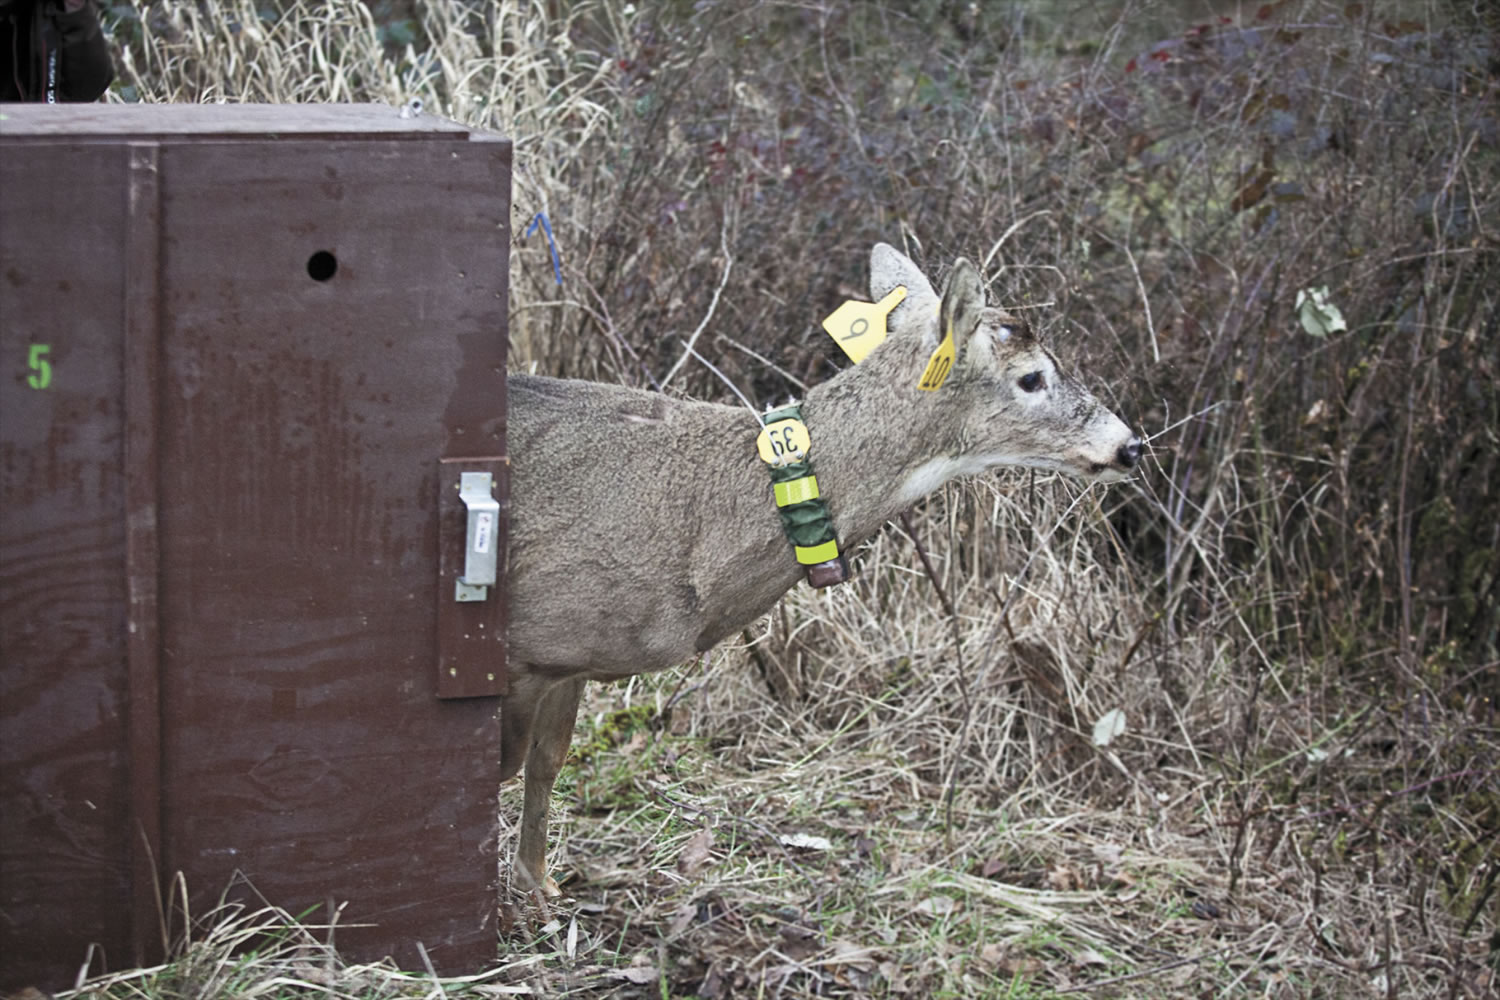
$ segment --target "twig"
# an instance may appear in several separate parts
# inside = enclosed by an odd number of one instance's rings
[[[1158,611],[1145,620],[1138,629],[1133,640],[1124,653],[1116,670],[1117,676],[1122,674],[1139,648],[1151,632],[1162,619],[1162,613]]]
[[[695,358],[706,367],[726,385],[740,400],[756,419],[759,425],[764,426],[763,416],[739,389],[726,375],[710,362],[695,351],[689,343],[686,347],[685,357],[690,356]]]
[[[1089,492],[1087,486],[1069,505],[1030,553],[1014,577],[1010,588],[1001,606],[996,622],[981,648],[987,651],[985,658],[980,664],[977,674],[981,680],[985,677],[998,647],[998,631],[1002,626],[1009,630],[1008,613],[1018,591],[1020,582],[1024,579],[1037,555],[1045,549],[1050,538],[1061,526],[1075,508]],[[972,713],[968,711],[966,701],[966,709],[955,745],[953,761],[945,782],[946,816],[951,819],[952,804],[955,795],[958,766],[962,759],[962,750],[967,741],[972,724]],[[967,678],[964,689],[967,696]]]
[[[1495,888],[1497,878],[1500,874],[1500,864],[1493,859],[1488,862],[1489,870],[1482,891],[1478,893],[1460,932],[1460,937],[1467,937],[1477,917],[1483,910]]]
[[[690,670],[682,672],[676,685],[663,706],[663,711],[669,710],[676,702],[685,682],[695,671]],[[709,652],[704,650],[699,656],[696,666],[701,669],[706,662]]]
[[[715,290],[708,308],[701,321],[686,342],[684,352],[661,381],[661,388],[665,389],[693,352],[696,342],[715,314],[721,296],[727,284],[734,262],[728,247],[729,214],[727,208],[722,226],[720,246],[725,261],[719,284]]]
[[[957,673],[963,710],[963,725],[966,730],[972,717],[972,701],[967,668],[964,660],[961,623],[955,607],[947,595],[923,545],[918,537],[908,509],[901,513],[900,519],[917,552],[926,573],[948,617],[953,635],[953,644],[957,666]],[[962,742],[960,740],[945,792],[945,812],[944,823],[946,835],[951,840],[953,828],[953,809],[956,790],[956,774]]]
[[[630,343],[619,333],[603,297],[591,283],[585,281],[581,283],[598,304],[597,312],[583,308],[595,317],[610,338],[633,359],[643,375],[659,393],[663,388]]]
[[[725,343],[747,355],[771,369],[780,375],[804,393],[808,389],[805,381],[799,378],[758,352],[723,334],[719,334],[717,338],[719,342]]]
[[[1148,295],[1138,266],[1128,240],[1116,241],[1101,233],[1101,238],[1123,251],[1134,275],[1143,306],[1146,323],[1151,343],[1154,362],[1160,363],[1160,352]]]
[[[777,844],[785,856],[786,862],[805,880],[811,885],[817,886],[809,872],[795,861],[787,844],[783,843],[780,836],[769,828],[745,816],[726,814],[677,800],[651,782],[647,782],[647,790],[651,797],[658,799],[676,808],[707,817],[712,817],[715,823],[732,827],[737,826],[746,827]]]
[[[1246,761],[1252,740],[1258,735],[1258,697],[1265,674],[1265,668],[1257,663],[1244,713],[1237,765],[1237,773],[1233,791],[1238,819],[1235,825],[1235,834],[1229,858],[1229,879],[1227,895],[1232,900],[1243,872],[1243,853],[1247,826],[1250,822],[1249,807],[1255,792],[1253,787],[1246,793]]]
[[[992,246],[986,255],[980,269],[982,274],[987,272],[990,265],[995,256],[1012,235],[1023,225],[1035,218],[1050,214],[1050,210],[1043,209],[1031,213],[1013,222]]]
[[[1201,409],[1189,414],[1151,434],[1147,435],[1145,441],[1152,442],[1185,423],[1197,419],[1227,404],[1223,401],[1217,401]]]
[[[1394,972],[1395,966],[1395,949],[1393,944],[1394,930],[1394,923],[1391,912],[1389,897],[1384,897],[1383,902],[1384,915],[1383,926],[1384,938],[1382,947],[1384,968],[1386,1000],[1396,1000],[1396,988]]]
[[[1142,301],[1146,323],[1151,343],[1154,362],[1160,363],[1160,355],[1157,336],[1155,329],[1148,295],[1136,261],[1128,241],[1121,244],[1133,272]]]
[[[1209,953],[1186,957],[1145,970],[1120,976],[1056,990],[1057,995],[1090,991],[1103,987],[1154,976],[1166,971],[1187,965],[1200,963],[1240,949],[1241,945],[1230,945]]]
[[[954,606],[948,597],[937,575],[926,551],[917,535],[908,509],[900,513],[900,520],[914,546],[927,575],[941,603],[950,619],[957,620],[957,614]]]
[[[1467,777],[1487,778],[1500,773],[1500,766],[1486,770],[1466,769],[1445,774],[1413,784],[1391,792],[1382,793],[1378,798],[1367,799],[1360,803],[1339,805],[1321,811],[1301,814],[1293,817],[1288,821],[1300,822],[1320,819],[1334,815],[1354,815],[1357,809],[1376,803],[1392,800],[1420,791],[1439,783]]]
[[[781,696],[771,680],[769,667],[764,656],[747,628],[741,631],[741,635],[746,644],[745,649],[755,663],[772,699],[776,700]]]

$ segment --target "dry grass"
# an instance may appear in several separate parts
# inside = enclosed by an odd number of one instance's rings
[[[935,265],[962,251],[986,260],[996,295],[1031,308],[1152,438],[1144,475],[1110,491],[1019,473],[948,488],[912,518],[955,612],[946,614],[904,529],[893,524],[858,555],[857,583],[822,594],[799,589],[742,637],[682,671],[591,691],[577,743],[590,749],[560,781],[553,853],[564,901],[508,900],[502,968],[477,980],[447,981],[341,964],[322,932],[277,913],[225,913],[171,965],[84,988],[88,996],[992,996],[1495,997],[1500,979],[1500,732],[1494,718],[1500,489],[1495,38],[1460,5],[1144,4],[1063,12],[1039,5],[873,4],[373,3],[294,4],[271,18],[238,3],[153,3],[119,22],[128,97],[179,100],[411,100],[516,137],[513,356],[546,371],[644,384],[662,380],[713,307],[696,348],[761,400],[827,377],[834,365],[814,324],[861,276],[870,240],[903,238]],[[1350,319],[1350,330],[1316,340],[1299,329],[1294,292],[1324,284]],[[519,238],[535,212],[547,212],[563,255],[560,287],[542,240]],[[703,367],[687,363],[672,385],[699,396],[725,394]],[[233,949],[250,924],[277,942],[247,958]],[[1094,725],[1118,709],[1126,730],[1100,747]]]
[[[1312,782],[1329,760],[1368,777],[1381,763],[1350,718],[1337,731],[1297,727],[1296,706],[1236,675],[1232,636],[1207,632],[1165,648],[1151,640],[1153,613],[1110,565],[1102,519],[1085,502],[1072,509],[1068,485],[1015,482],[953,490],[923,518],[929,544],[972,525],[1016,543],[1023,555],[960,573],[946,562],[965,649],[961,667],[943,614],[907,542],[893,530],[866,551],[859,585],[824,595],[798,591],[739,649],[720,650],[705,670],[595,692],[592,727],[613,731],[620,707],[647,705],[661,732],[624,731],[619,748],[576,767],[555,858],[576,896],[558,912],[587,914],[587,943],[569,963],[561,925],[531,947],[559,950],[562,982],[608,984],[607,966],[623,960],[666,966],[675,994],[738,995],[761,988],[779,996],[1048,996],[1076,988],[1098,996],[1356,996],[1486,994],[1484,864],[1477,864],[1464,902],[1412,869],[1418,861],[1373,818],[1393,800],[1386,792],[1327,811],[1277,802],[1283,785]],[[1093,723],[1114,707],[1125,710],[1128,731],[1104,749],[1092,742]],[[1278,731],[1246,734],[1246,713],[1259,700]],[[1447,836],[1481,842],[1487,833],[1450,815]],[[798,834],[823,840],[814,851],[786,846]],[[1189,663],[1201,669],[1168,685],[1163,676]],[[1378,836],[1377,858],[1352,842]],[[957,773],[950,810],[947,776]]]

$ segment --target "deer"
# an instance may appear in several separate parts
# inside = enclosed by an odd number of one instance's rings
[[[625,386],[511,373],[507,379],[509,448],[512,455],[508,595],[508,692],[500,698],[502,782],[525,770],[522,809],[511,883],[524,892],[560,893],[546,866],[547,821],[553,785],[569,750],[583,685],[662,670],[706,652],[771,609],[802,575],[770,495],[770,479],[754,444],[762,427],[744,407],[682,399]],[[940,295],[910,257],[882,242],[870,254],[870,294],[877,303],[902,286],[907,294],[888,314],[889,336],[862,361],[806,391],[802,412],[819,481],[839,539],[850,548],[948,481],[1005,465],[1056,470],[1087,481],[1124,480],[1140,459],[1141,439],[1061,365],[1022,319],[987,305],[980,271],[965,257],[955,260]],[[936,392],[918,387],[925,366],[946,332],[956,352],[950,375]]]

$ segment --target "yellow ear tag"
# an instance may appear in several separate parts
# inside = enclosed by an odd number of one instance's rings
[[[919,383],[919,390],[935,391],[942,386],[951,372],[956,354],[953,336],[953,330],[950,323],[943,340],[931,355]]]
[[[778,465],[805,460],[810,450],[810,435],[803,421],[793,418],[789,418],[770,423],[764,427],[757,439],[757,449],[762,460],[771,465]]]
[[[853,362],[858,364],[887,337],[887,321],[889,313],[904,300],[907,294],[906,286],[898,286],[876,303],[870,303],[848,300],[822,321],[823,328],[839,345]]]

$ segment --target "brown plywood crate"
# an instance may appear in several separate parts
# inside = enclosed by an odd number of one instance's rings
[[[504,687],[504,575],[477,600],[454,600],[465,557],[467,509],[456,497],[461,472],[488,472],[500,508],[490,536],[503,569],[506,486],[505,364],[511,144],[440,119],[372,106],[6,106],[0,106],[0,988],[69,983],[93,944],[96,972],[151,961],[160,943],[158,889],[181,871],[200,916],[239,874],[263,898],[294,912],[343,903],[336,940],[346,956],[420,967],[419,940],[441,971],[473,970],[496,954],[498,696]]]

